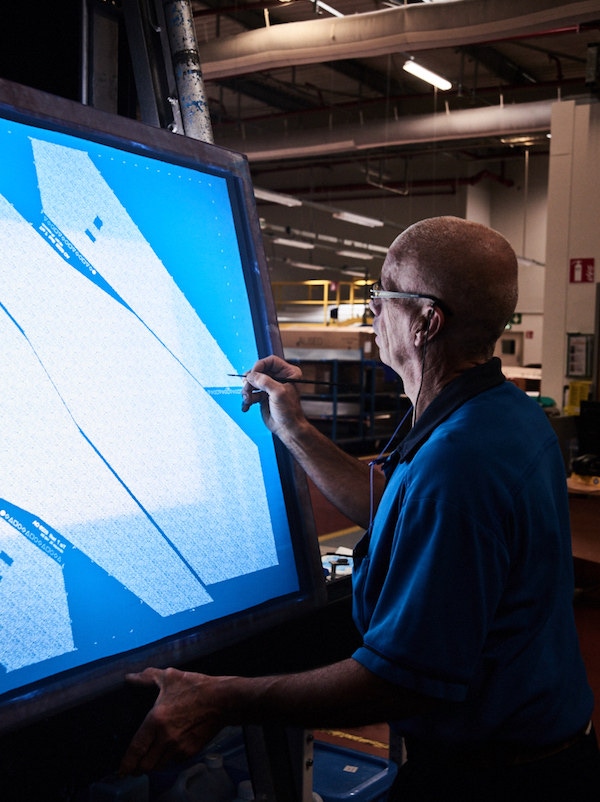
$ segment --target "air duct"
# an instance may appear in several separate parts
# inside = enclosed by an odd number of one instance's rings
[[[345,125],[331,130],[315,129],[305,129],[296,133],[263,135],[250,139],[235,137],[219,138],[218,144],[245,153],[251,162],[269,161],[292,158],[309,157],[318,154],[353,152],[370,149],[457,140],[469,140],[527,133],[546,132],[550,130],[551,110],[555,101],[539,101],[530,103],[503,105],[438,113],[430,115],[419,115],[368,124]]]
[[[318,63],[350,58],[354,59],[407,51],[412,53],[420,50],[496,41],[526,34],[545,33],[553,30],[576,29],[583,23],[596,21],[599,16],[598,0],[573,0],[561,3],[551,0],[452,0],[418,5],[410,5],[336,18],[323,18],[271,26],[204,43],[198,41],[204,79],[217,79],[293,65]]]

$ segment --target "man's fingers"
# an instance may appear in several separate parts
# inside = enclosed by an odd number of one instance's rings
[[[144,686],[150,686],[155,685],[161,688],[162,686],[162,678],[163,670],[150,667],[141,672],[135,673],[130,673],[125,676],[125,678],[128,683]]]
[[[138,731],[133,738],[121,763],[119,770],[121,776],[134,775],[138,775],[147,772],[151,763],[151,757],[157,750],[157,746],[155,738],[155,730],[150,721],[150,717],[147,717]],[[156,759],[152,756],[152,760]]]
[[[152,709],[133,738],[121,763],[119,772],[122,776],[129,775],[137,775],[147,771],[151,759],[154,760],[154,754],[157,750],[158,744],[156,736],[157,732]],[[130,684],[148,688],[155,687],[162,691],[162,670],[153,668],[146,668],[143,672],[130,673],[125,676],[126,681]]]
[[[120,771],[121,775],[146,773],[195,754],[223,727],[222,714],[213,698],[214,679],[195,672],[186,672],[173,668],[162,669],[148,668],[141,672],[128,675],[128,681],[146,688],[158,689],[158,696],[132,740],[121,762]]]

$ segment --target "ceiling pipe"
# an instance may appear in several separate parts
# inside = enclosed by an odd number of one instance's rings
[[[581,25],[598,20],[600,16],[598,0],[577,0],[558,4],[555,0],[473,0],[452,0],[442,3],[415,4],[337,18],[322,18],[270,26],[199,44],[204,80],[222,78],[294,65],[318,63],[350,58],[363,58],[401,51],[414,52],[441,47],[446,48],[563,30],[578,30]]]
[[[486,180],[493,181],[507,188],[514,187],[514,181],[494,171],[484,169],[471,176],[465,177],[445,177],[441,176],[431,179],[415,179],[398,181],[390,180],[385,183],[372,182],[337,185],[333,187],[324,185],[317,189],[309,188],[289,190],[292,195],[302,199],[301,204],[310,205],[304,198],[313,195],[317,197],[321,194],[326,195],[331,200],[334,196],[338,200],[374,199],[396,194],[406,197],[423,197],[431,195],[455,195],[460,187],[477,185]],[[397,223],[385,220],[383,224],[397,227]],[[316,203],[314,208],[325,208]]]
[[[200,66],[190,0],[164,0],[163,6],[173,65],[184,132],[186,136],[206,142],[213,143],[214,139],[202,72]]]
[[[486,180],[491,180],[507,188],[514,187],[514,181],[488,169],[484,169],[469,177],[439,177],[431,179],[419,179],[377,184],[367,181],[365,197],[383,197],[391,192],[400,194],[404,196],[422,196],[432,194],[439,194],[436,190],[440,187],[445,187],[448,194],[455,194],[458,188],[464,186],[475,186]],[[365,186],[361,184],[335,186],[335,193],[350,193],[355,200],[357,192],[365,192]],[[382,191],[378,194],[368,193],[371,186]]]
[[[459,110],[428,115],[420,115],[371,123],[340,126],[332,130],[312,129],[285,134],[279,133],[252,139],[248,139],[238,136],[219,138],[218,144],[245,153],[251,163],[347,152],[352,153],[375,149],[456,140],[469,140],[519,134],[546,132],[550,130],[552,107],[556,100]]]
[[[381,107],[397,109],[402,107],[405,102],[423,101],[431,103],[432,91],[426,91],[421,93],[399,94],[375,97],[363,97],[335,103],[334,107],[324,103],[307,108],[277,111],[271,110],[243,118],[243,125],[247,127],[253,126],[259,127],[262,123],[271,127],[281,121],[288,125],[298,119],[305,125],[306,120],[320,115],[350,111],[355,112]],[[552,93],[556,97],[574,96],[582,92],[583,87],[581,78],[564,78],[560,80],[540,81],[536,85],[518,86],[511,84],[503,85],[500,90],[497,84],[477,88],[477,98],[489,106],[497,102],[500,94],[513,96],[517,91],[522,97],[531,90],[543,90],[548,98]],[[241,123],[233,114],[228,116],[220,109],[221,116],[218,123],[220,130],[233,129]],[[445,98],[460,98],[465,96],[465,91],[459,84],[457,90],[445,94]]]

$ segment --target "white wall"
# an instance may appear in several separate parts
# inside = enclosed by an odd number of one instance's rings
[[[491,226],[505,236],[511,244],[519,257],[519,299],[516,310],[521,316],[521,321],[512,325],[513,332],[522,332],[523,340],[522,365],[541,364],[544,323],[543,306],[544,300],[545,266],[546,211],[548,180],[548,157],[544,155],[528,155],[521,151],[516,151],[514,159],[505,162],[501,165],[489,165],[490,176],[501,176],[502,180],[489,178],[469,188],[466,209],[466,218]]]
[[[553,397],[560,396],[569,381],[565,375],[568,332],[594,333],[596,286],[600,277],[600,105],[596,103],[578,103],[573,100],[554,104],[552,119],[552,138],[550,158],[547,239],[547,267],[544,306],[546,324],[543,345],[543,369],[542,392]],[[569,282],[569,260],[578,257],[595,259],[595,283],[573,284]]]

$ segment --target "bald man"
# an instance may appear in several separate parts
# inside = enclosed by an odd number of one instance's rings
[[[276,380],[301,376],[299,369],[274,356],[259,360],[245,378],[243,410],[258,403],[265,423],[335,505],[367,531],[355,550],[353,582],[354,618],[363,642],[350,658],[314,671],[273,677],[216,677],[151,668],[129,680],[159,687],[159,697],[131,744],[120,769],[125,773],[145,771],[196,752],[227,724],[280,722],[300,727],[355,726],[384,721],[405,741],[408,756],[391,795],[400,802],[419,800],[571,800],[600,789],[599,753],[590,719],[593,701],[580,654],[572,612],[573,575],[565,474],[557,439],[538,405],[505,379],[493,348],[514,310],[517,298],[517,261],[511,246],[496,231],[453,217],[425,219],[407,229],[392,244],[372,293],[373,324],[382,360],[399,374],[412,405],[412,429],[386,457],[381,472],[341,451],[305,419],[295,387]]]

